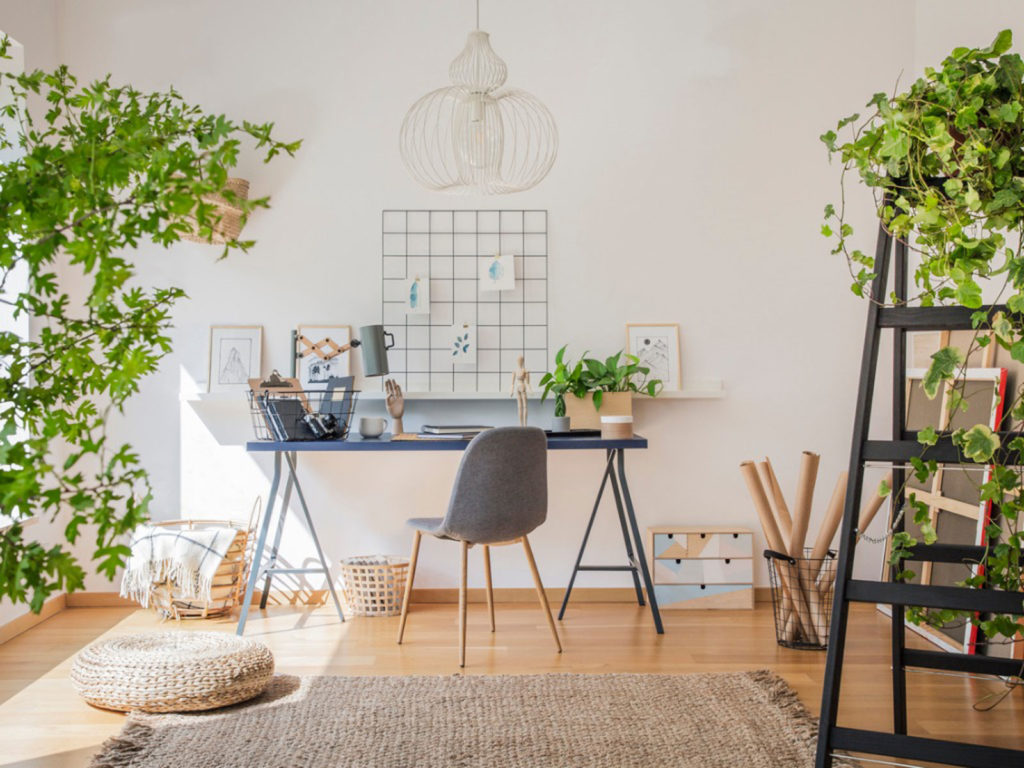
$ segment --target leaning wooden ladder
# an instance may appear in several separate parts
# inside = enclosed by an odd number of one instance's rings
[[[975,768],[999,768],[1024,764],[1024,751],[911,736],[907,732],[906,669],[910,667],[981,674],[1013,676],[1021,674],[1021,660],[906,648],[905,640],[905,606],[917,606],[1010,614],[1021,613],[1021,594],[992,590],[853,579],[854,552],[858,538],[857,522],[866,462],[893,463],[893,508],[902,508],[906,462],[923,453],[915,433],[905,429],[907,331],[970,330],[974,311],[964,307],[900,307],[907,297],[908,271],[907,245],[879,226],[872,296],[886,297],[891,256],[894,263],[894,293],[897,307],[882,307],[872,301],[868,311],[840,543],[830,642],[827,657],[815,768],[831,767],[836,750]],[[837,726],[837,720],[850,602],[891,604],[892,608],[891,642],[892,660],[893,724],[892,733]],[[892,440],[869,440],[868,436],[881,329],[893,330]],[[914,561],[953,563],[982,560],[985,547],[919,543],[914,549]],[[970,463],[944,434],[926,456],[941,463]],[[990,306],[983,308],[990,316],[1004,307]],[[1008,434],[1001,434],[1005,446]]]

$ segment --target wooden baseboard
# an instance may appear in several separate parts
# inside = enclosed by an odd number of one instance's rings
[[[573,589],[572,603],[630,603],[636,600],[635,590],[627,587],[578,587]],[[71,608],[121,607],[138,607],[135,602],[121,597],[115,592],[100,592],[74,592],[66,596],[66,607]],[[271,605],[324,605],[330,598],[327,590],[305,590],[294,592],[274,590],[270,600]],[[413,590],[412,599],[413,603],[458,603],[458,588],[425,588]],[[495,603],[531,603],[537,599],[534,588],[495,588],[494,594]],[[483,588],[470,588],[467,597],[469,603],[486,603],[486,596]],[[546,592],[551,604],[560,603],[564,595],[564,588],[548,588]],[[756,587],[755,592],[755,602],[770,602],[770,590],[766,587]],[[256,590],[252,603],[257,604],[262,593]]]
[[[52,597],[45,602],[39,614],[29,613],[18,617],[0,627],[0,645],[33,627],[37,625],[61,611],[66,607],[66,595],[61,594]]]

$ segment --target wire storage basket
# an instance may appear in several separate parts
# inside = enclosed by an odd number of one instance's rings
[[[302,390],[283,388],[279,391],[268,389],[248,392],[253,429],[257,440],[279,441],[345,440],[349,434],[351,421],[359,391],[354,389]]]
[[[394,616],[400,614],[409,566],[409,560],[402,557],[382,555],[349,557],[341,561],[346,601],[355,614],[361,616]]]
[[[787,554],[765,549],[764,554],[768,567],[777,642],[781,646],[795,649],[814,650],[827,650],[836,570],[835,552],[830,551],[822,559],[792,558]],[[810,554],[809,548],[804,555]]]

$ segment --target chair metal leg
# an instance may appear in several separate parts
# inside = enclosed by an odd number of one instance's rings
[[[551,612],[550,607],[536,563],[527,537],[523,536],[521,540],[529,566],[531,570],[537,594],[559,653],[562,653],[562,647],[555,623]]]
[[[483,553],[486,588],[486,596],[489,614],[491,632],[495,632],[495,617],[490,558],[490,549],[489,545],[482,545]]]
[[[465,541],[461,541],[461,568],[460,572],[459,615],[459,630],[460,634],[459,643],[459,664],[460,668],[465,666],[466,627],[467,619],[467,572],[469,543]]]
[[[397,637],[397,643],[401,644],[403,639],[411,593],[417,565],[418,554],[422,536],[421,531],[415,531],[406,584],[403,599],[400,622]]]

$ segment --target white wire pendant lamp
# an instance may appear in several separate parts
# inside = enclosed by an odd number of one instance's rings
[[[430,189],[454,193],[503,194],[522,191],[533,187],[545,177],[553,165],[557,153],[558,135],[552,114],[536,97],[519,89],[503,87],[507,76],[507,65],[491,48],[488,33],[479,30],[479,4],[477,0],[477,28],[469,34],[465,48],[451,63],[448,72],[453,85],[430,92],[413,105],[403,121],[400,138],[401,155],[408,172],[420,184]]]

